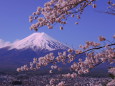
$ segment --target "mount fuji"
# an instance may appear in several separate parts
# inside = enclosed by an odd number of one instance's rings
[[[20,67],[20,66],[30,62],[35,57],[40,57],[52,52],[55,54],[53,55],[57,55],[57,53],[63,51],[67,51],[67,50],[69,47],[56,40],[49,36],[45,33],[41,32],[43,33],[34,33],[27,37],[21,40],[16,41],[12,43],[6,43],[4,42],[5,45],[4,46],[0,46],[0,70],[15,69],[18,67]],[[3,42],[0,42],[1,43],[3,44]]]
[[[34,33],[31,35],[19,41],[17,41],[12,44],[10,49],[14,49],[14,48],[19,50],[20,49],[26,49],[30,48],[35,51],[40,50],[46,50],[51,51],[60,49],[64,49],[64,50],[68,48],[68,47],[56,40],[49,36],[43,32],[41,33]]]

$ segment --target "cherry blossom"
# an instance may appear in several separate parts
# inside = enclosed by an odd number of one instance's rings
[[[73,63],[70,67],[71,70],[75,72],[73,75],[69,74],[66,75],[69,77],[73,76],[72,77],[83,74],[88,73],[91,69],[100,64],[105,62],[109,62],[110,64],[115,63],[115,47],[114,49],[115,43],[112,43],[103,45],[100,43],[98,43],[90,41],[86,41],[85,44],[86,45],[81,45],[80,44],[79,49],[75,50],[73,49],[68,49],[68,51],[60,52],[59,52],[57,57],[54,56],[53,53],[48,54],[43,57],[35,58],[33,58],[33,62],[30,62],[30,66],[29,67],[26,65],[22,66],[19,68],[17,68],[18,73],[19,72],[22,71],[35,70],[39,69],[43,66],[49,66],[47,65],[52,64],[51,67],[51,71],[50,69],[49,73],[53,73],[52,69],[53,70],[57,70],[60,71],[61,69],[62,68],[57,65],[59,63],[67,64],[71,62],[73,62]],[[102,36],[99,36],[99,41],[102,42],[106,42],[106,38]],[[80,55],[81,54],[85,54],[85,60],[84,60],[80,58],[78,59],[78,55]],[[78,60],[78,62],[73,61],[76,60],[77,58]]]
[[[62,25],[65,24],[67,24],[67,21],[68,17],[72,17],[78,19],[82,18],[81,17],[81,15],[86,7],[91,6],[94,8],[96,8],[97,7],[95,3],[98,1],[96,0],[51,0],[47,2],[44,5],[44,7],[37,7],[37,10],[31,14],[33,15],[31,16],[29,16],[29,22],[31,22],[31,23],[36,20],[38,21],[36,23],[31,25],[30,29],[33,30],[37,31],[40,27],[46,26],[50,29],[54,28],[53,27],[53,24],[58,23],[60,24],[60,30],[64,30],[63,29]],[[111,6],[108,8],[113,10],[115,9],[114,5],[115,6],[113,2],[113,0],[108,0],[108,6]],[[75,24],[78,24],[78,22],[75,22]],[[109,13],[111,13],[109,9],[109,12],[107,11]],[[112,13],[114,13],[113,11]]]

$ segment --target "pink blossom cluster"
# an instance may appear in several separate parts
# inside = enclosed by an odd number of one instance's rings
[[[56,79],[51,79],[50,82],[50,84],[45,85],[48,86],[66,86],[64,81],[59,82],[57,85],[53,84],[55,81],[51,81]]]
[[[115,4],[114,0],[109,0],[108,2],[109,6],[106,12],[107,13],[113,15],[115,15]]]
[[[68,73],[69,74],[62,74],[63,77],[70,78],[76,78],[77,76],[77,75],[74,71],[72,74]]]
[[[55,86],[66,86],[64,81],[60,81],[62,82],[58,83],[59,84]]]
[[[106,49],[100,52],[94,52],[86,53],[86,57],[87,56],[85,60],[83,62],[82,59],[79,59],[79,62],[74,62],[72,66],[71,64],[71,69],[78,73],[79,75],[82,74],[88,73],[90,70],[91,69],[98,65],[99,64],[104,62],[108,62],[107,61],[111,63],[115,63],[115,59],[114,61],[115,57],[114,59],[115,55],[115,49],[109,48],[110,49]]]
[[[62,81],[57,84],[55,82],[58,80],[53,78],[51,80],[50,78],[49,84],[45,85],[48,86],[65,86],[65,82],[63,81]]]
[[[86,7],[90,5],[94,8],[96,8],[96,4],[94,3],[98,0],[51,0],[47,2],[44,5],[44,7],[38,7],[36,11],[32,13],[32,16],[29,16],[29,22],[34,22],[32,21],[36,20],[36,23],[31,25],[30,29],[33,30],[37,31],[38,29],[39,28],[45,26],[46,26],[50,29],[53,29],[53,24],[57,23],[61,24],[60,29],[60,30],[64,30],[63,29],[62,25],[65,24],[67,24],[67,21],[68,17],[72,17],[78,19],[82,18],[80,17]],[[108,0],[108,1],[109,6],[113,6],[108,8],[110,8],[115,9],[114,7],[115,5],[112,0]],[[75,24],[78,24],[78,22],[75,22]]]
[[[28,65],[24,65],[24,66],[19,67],[21,68],[17,68],[18,73],[19,72],[24,71],[26,70],[27,71],[30,69],[26,66]]]
[[[112,80],[112,81],[107,84],[107,86],[115,86],[115,79]]]
[[[38,69],[42,66],[46,66],[51,62],[54,60],[54,56],[53,53],[49,53],[51,54],[47,54],[46,56],[38,58],[33,58],[33,62],[30,62],[30,67],[29,67],[26,65],[22,66],[19,68],[17,68],[17,70],[18,72],[23,71],[34,70]]]
[[[56,58],[57,63],[58,62],[62,62],[64,65],[66,61],[66,59],[68,59],[68,63],[69,63],[74,60],[75,55],[70,54],[72,53],[68,54],[65,52],[61,52],[63,53],[59,52],[57,57]]]
[[[114,78],[115,76],[115,67],[113,67],[109,69],[108,72],[112,74],[113,74]]]
[[[99,38],[100,41],[105,41],[107,39],[105,37],[101,36]]]
[[[55,79],[53,77],[52,80],[51,78],[49,82],[51,86],[52,85],[53,85],[55,81]]]
[[[68,16],[75,17],[78,19],[80,19],[80,15],[81,15],[85,7],[89,6],[87,5],[92,5],[94,9],[95,7],[96,9],[96,4],[92,3],[95,1],[97,0],[51,0],[45,3],[43,9],[42,7],[38,7],[35,13],[34,11],[32,14],[33,15],[29,17],[29,22],[31,22],[35,20],[37,20],[37,23],[31,25],[30,29],[32,30],[33,28],[36,32],[38,29],[39,28],[43,26],[47,26],[50,30],[51,29],[53,28],[53,24],[58,23],[62,24],[62,25],[67,23],[67,20]],[[63,28],[61,25],[60,29],[63,30]],[[74,24],[78,24],[77,22]]]

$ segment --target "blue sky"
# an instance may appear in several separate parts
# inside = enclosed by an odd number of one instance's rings
[[[112,35],[115,34],[115,16],[106,14],[105,13],[101,13],[98,11],[105,11],[106,7],[107,9],[107,4],[105,0],[98,0],[96,9],[94,9],[90,6],[87,8],[85,10],[79,21],[79,25],[75,25],[74,22],[77,19],[70,18],[68,21],[67,25],[64,26],[64,30],[62,31],[60,30],[58,25],[52,30],[50,30],[46,27],[40,28],[38,32],[44,32],[56,39],[70,46],[75,48],[81,44],[85,44],[83,43],[88,40],[91,41],[97,41],[98,36],[102,35],[106,37],[111,40]],[[35,9],[39,6],[43,6],[46,0],[0,0],[0,39],[4,39],[3,40],[12,42],[18,39],[22,39],[27,36],[33,33],[34,33],[34,31],[30,31],[29,28],[31,24],[31,23],[28,22],[28,18],[32,13],[33,12],[37,10]]]

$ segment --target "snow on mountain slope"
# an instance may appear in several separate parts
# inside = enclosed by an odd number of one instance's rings
[[[43,32],[41,33],[34,33],[31,35],[21,40],[17,41],[12,44],[10,49],[15,49],[13,48],[18,49],[25,49],[30,48],[34,50],[40,50],[38,49],[42,50],[43,49],[51,51],[54,50],[61,49],[65,49],[69,48],[65,45],[64,45],[58,41],[49,36]]]

